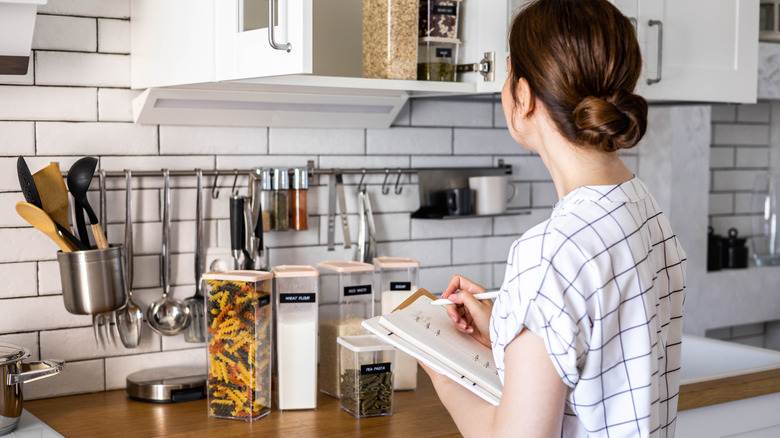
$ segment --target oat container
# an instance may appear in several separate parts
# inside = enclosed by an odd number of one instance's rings
[[[392,415],[393,391],[393,366],[395,350],[392,346],[372,335],[338,337],[337,341],[339,346],[339,364],[341,397],[340,402],[341,408],[358,418],[388,415]]]
[[[273,267],[274,281],[275,346],[274,365],[276,380],[276,388],[274,396],[278,410],[290,410],[313,409],[317,408],[317,357],[319,272],[313,266],[294,266],[287,265]]]
[[[374,265],[365,263],[350,261],[324,261],[317,265],[320,275],[319,330],[319,387],[321,391],[336,398],[340,396],[337,337],[342,336],[368,334],[367,330],[362,327],[362,321],[374,316]]]
[[[367,78],[398,79],[414,80],[416,75],[418,17],[419,0],[363,0],[363,76]]]
[[[206,309],[208,353],[208,373],[207,384],[209,416],[214,417],[254,421],[270,413],[271,393],[272,314],[271,297],[272,273],[262,271],[225,271],[205,273],[202,277],[206,286]]]

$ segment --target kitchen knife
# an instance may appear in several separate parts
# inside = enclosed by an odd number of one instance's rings
[[[343,230],[344,248],[347,249],[351,248],[351,242],[345,196],[342,176],[341,171],[335,171],[336,185],[336,190],[338,197],[339,206]]]
[[[328,215],[327,219],[328,223],[327,246],[328,251],[332,251],[335,250],[335,221],[336,199],[336,178],[335,174],[331,174],[329,179],[328,192]]]

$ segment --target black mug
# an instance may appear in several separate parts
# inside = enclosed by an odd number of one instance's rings
[[[451,216],[459,216],[471,214],[471,192],[469,188],[456,188],[452,189],[447,189],[445,193],[446,195],[447,214]]]

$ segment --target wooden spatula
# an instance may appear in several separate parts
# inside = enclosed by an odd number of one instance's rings
[[[19,215],[36,228],[44,233],[58,245],[63,252],[69,252],[77,250],[76,246],[68,239],[61,235],[57,228],[56,224],[46,212],[34,205],[29,203],[21,201],[16,204],[16,210]]]
[[[55,221],[65,228],[70,230],[69,215],[69,201],[67,188],[57,163],[52,163],[32,175],[41,200],[43,210]]]

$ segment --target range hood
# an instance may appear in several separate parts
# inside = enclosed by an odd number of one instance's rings
[[[33,34],[38,5],[46,4],[48,0],[0,0],[0,75],[26,75],[28,68]]]

